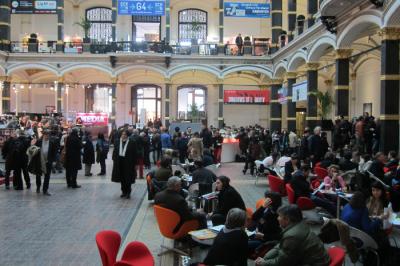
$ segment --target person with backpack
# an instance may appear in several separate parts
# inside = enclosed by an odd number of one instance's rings
[[[98,139],[96,145],[96,152],[97,156],[96,158],[96,162],[100,164],[101,169],[99,174],[98,175],[98,176],[102,176],[106,175],[106,167],[105,160],[107,159],[107,155],[109,151],[109,143],[105,138],[103,133],[99,133],[98,135]]]

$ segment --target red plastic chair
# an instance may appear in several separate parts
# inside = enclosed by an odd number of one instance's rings
[[[314,169],[314,173],[318,176],[319,179],[323,179],[328,175],[328,171],[324,168],[319,167],[315,167]]]
[[[286,188],[288,196],[288,202],[291,204],[297,204],[300,209],[303,210],[309,210],[315,208],[315,204],[309,198],[305,197],[299,197],[295,203],[295,193],[293,189],[290,184],[286,184]]]
[[[121,241],[121,237],[119,233],[114,231],[108,230],[104,231],[101,231],[96,234],[96,239],[97,247],[98,247],[102,262],[103,266],[112,266],[115,264],[118,252],[120,247]]]
[[[131,266],[154,266],[154,259],[151,253],[145,244],[141,243],[143,242],[134,241],[134,242],[129,243],[125,249],[123,254],[121,260],[116,263],[115,265],[124,266],[130,265]]]
[[[285,190],[284,181],[279,177],[271,175],[268,175],[268,180],[270,189],[272,192],[276,192],[280,194],[282,196],[286,196],[287,194]]]
[[[338,247],[332,247],[328,249],[328,253],[330,257],[331,261],[329,265],[330,266],[342,266],[345,258],[345,252],[342,248]]]

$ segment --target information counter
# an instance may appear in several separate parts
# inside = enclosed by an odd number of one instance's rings
[[[222,145],[221,159],[221,163],[235,162],[235,158],[237,154],[240,154],[239,141],[239,140],[231,138],[225,138]]]

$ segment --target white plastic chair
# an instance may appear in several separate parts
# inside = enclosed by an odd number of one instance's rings
[[[366,233],[356,228],[352,227],[349,226],[350,236],[353,239],[361,240],[356,242],[358,243],[362,242],[362,244],[361,248],[360,246],[356,247],[360,250],[365,250],[374,253],[377,259],[377,265],[379,266],[380,264],[379,256],[378,252],[377,254],[378,246],[375,240],[370,236]]]

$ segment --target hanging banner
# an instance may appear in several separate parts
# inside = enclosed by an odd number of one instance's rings
[[[270,91],[268,90],[224,90],[224,103],[227,104],[250,104],[265,105],[269,104],[270,100]]]
[[[163,0],[118,0],[118,14],[121,15],[147,16],[164,16],[165,14],[165,1]]]
[[[304,82],[297,83],[293,85],[293,89],[292,102],[305,101],[307,101],[308,92],[307,85],[307,81],[302,81]]]
[[[76,124],[78,125],[89,126],[108,126],[108,114],[106,113],[77,113],[76,116]]]
[[[237,2],[225,2],[224,5],[224,15],[225,17],[256,18],[270,18],[270,4],[268,3],[259,3]]]
[[[57,0],[49,0],[45,1],[41,0],[12,0],[11,3],[11,13],[14,14],[56,14],[57,12]]]
[[[278,99],[281,105],[282,104],[286,104],[287,102],[288,91],[287,87],[282,87],[282,88],[278,90]]]

